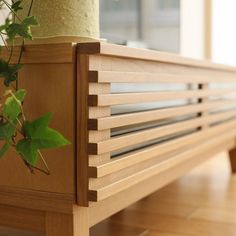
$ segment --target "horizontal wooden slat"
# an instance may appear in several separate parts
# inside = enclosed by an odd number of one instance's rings
[[[25,64],[46,63],[72,63],[75,55],[76,44],[72,43],[60,43],[56,44],[46,44],[32,45],[28,45],[24,46],[24,51],[22,55],[21,63]],[[13,63],[13,64],[18,62],[21,48],[22,47],[18,46],[15,49],[11,59],[11,63]],[[9,57],[9,53],[11,53],[5,48],[3,48],[2,56],[6,59]]]
[[[172,157],[168,158],[167,160],[145,169],[144,170],[130,176],[119,181],[98,189],[91,189],[89,192],[90,201],[99,201],[107,198],[122,191],[135,185],[155,175],[189,160],[197,156],[204,154],[212,149],[222,145],[222,143],[225,144],[225,142],[234,139],[236,134],[236,130],[235,129],[225,135],[217,137],[204,142],[200,144],[201,148],[200,149],[198,144],[181,153]]]
[[[119,137],[115,137],[107,140],[96,143],[89,143],[89,150],[90,154],[100,154],[110,152],[124,148],[134,145],[147,142],[154,139],[161,138],[161,137],[175,134],[192,129],[197,128],[205,124],[208,124],[226,119],[235,115],[236,111],[231,112],[227,112],[209,116],[205,117],[195,118],[190,120],[178,122],[173,124],[167,125],[164,126],[133,133]]]
[[[112,44],[101,42],[93,42],[91,43],[80,43],[78,52],[88,54],[97,54],[111,56],[130,58],[136,59],[140,60],[155,61],[166,63],[178,64],[180,65],[196,67],[205,68],[212,70],[218,70],[236,72],[236,69],[233,67],[227,66],[220,64],[213,63],[209,61],[199,60],[192,59],[183,57],[176,54],[154,51],[155,50],[140,49],[130,48],[130,47]]]
[[[194,70],[192,74],[186,75],[178,74],[156,73],[135,72],[131,72],[105,71],[90,71],[88,76],[89,82],[104,83],[172,83],[176,84],[183,83],[191,84],[206,83],[235,83],[236,79],[235,75],[231,73],[231,76],[223,75],[217,75],[219,76],[214,75],[213,77],[207,76],[199,76],[194,75]]]
[[[96,163],[96,165],[90,165],[89,169],[90,177],[99,178],[104,176],[118,171],[129,167],[141,162],[146,161],[156,156],[157,154],[160,155],[173,151],[198,142],[202,140],[207,140],[218,135],[220,133],[225,133],[226,130],[234,129],[236,125],[236,121],[234,120],[227,123],[221,124],[222,125],[212,127],[207,130],[200,131],[196,133],[191,134],[160,144],[155,145],[135,151],[131,153],[125,154],[113,159],[108,162],[102,164]]]
[[[187,99],[199,98],[211,96],[221,96],[234,93],[236,92],[236,90],[232,89],[209,89],[211,90],[207,90],[201,91],[202,90],[183,91],[175,92],[177,91],[171,92],[157,92],[135,93],[113,94],[89,95],[89,106],[107,106],[137,103],[154,102],[166,100]]]
[[[99,118],[97,119],[89,119],[89,129],[94,130],[100,130],[131,125],[147,122],[175,117],[204,111],[217,108],[226,107],[230,105],[236,105],[236,100],[226,100],[222,101],[206,102],[202,104],[194,104],[185,106],[170,108],[141,112],[119,115]]]
[[[227,139],[226,142],[221,145],[216,147],[210,151],[196,157],[171,168],[141,182],[110,197],[98,202],[90,202],[90,206],[89,211],[91,216],[90,221],[90,226],[94,225],[112,215],[129,206],[135,202],[142,199],[152,193],[158,190],[180,177],[199,165],[218,154],[224,152],[233,148],[235,144],[234,145],[233,139],[230,143]]]

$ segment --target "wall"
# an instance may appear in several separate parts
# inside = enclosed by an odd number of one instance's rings
[[[236,0],[213,0],[213,26],[212,57],[213,61],[226,64],[234,65],[236,66]]]

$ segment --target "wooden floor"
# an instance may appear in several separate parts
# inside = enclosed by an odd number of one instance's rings
[[[92,228],[91,233],[92,236],[177,236],[236,236],[236,175],[231,176],[227,154],[222,153],[170,185],[135,204],[105,221]],[[3,236],[32,236],[36,234],[21,234],[4,229],[0,235]]]
[[[107,235],[118,236],[135,236],[141,234],[148,236],[236,236],[236,175],[231,176],[227,153],[221,153],[203,165],[197,168],[185,176],[161,190],[155,193],[149,197],[133,205],[112,217],[107,221],[93,229],[93,236]]]

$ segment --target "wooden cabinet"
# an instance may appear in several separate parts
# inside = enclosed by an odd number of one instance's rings
[[[30,174],[16,153],[10,152],[0,162],[0,202],[1,206],[0,224],[23,229],[27,228],[42,232],[49,236],[88,235],[91,226],[164,186],[221,150],[231,150],[235,145],[236,123],[236,103],[234,95],[236,91],[236,69],[207,62],[192,60],[175,55],[97,42],[75,44],[71,43],[36,45],[26,46],[23,56],[24,67],[21,72],[19,86],[27,89],[28,93],[25,101],[26,113],[31,119],[47,112],[53,112],[52,126],[61,132],[71,141],[71,145],[58,149],[46,151],[44,154],[51,170],[51,175],[47,176],[40,173]],[[164,90],[135,92],[123,91],[112,93],[113,86],[117,84],[131,85],[154,84],[167,84]],[[166,101],[179,101],[185,101],[180,105],[167,105]],[[141,110],[130,110],[133,104],[140,104]],[[184,89],[176,89],[175,84],[185,84]],[[122,106],[126,109],[120,114],[116,109]],[[151,110],[149,103],[160,104]],[[218,84],[218,87],[211,87],[211,84]],[[222,88],[226,82],[230,85]],[[13,60],[18,58],[15,54]]]

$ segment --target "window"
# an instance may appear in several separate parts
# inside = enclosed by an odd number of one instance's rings
[[[101,36],[109,41],[121,44],[125,44],[150,48],[160,50],[176,52],[179,52],[179,34],[180,24],[179,20],[180,10],[180,0],[104,0],[100,0],[100,12],[101,32]]]

